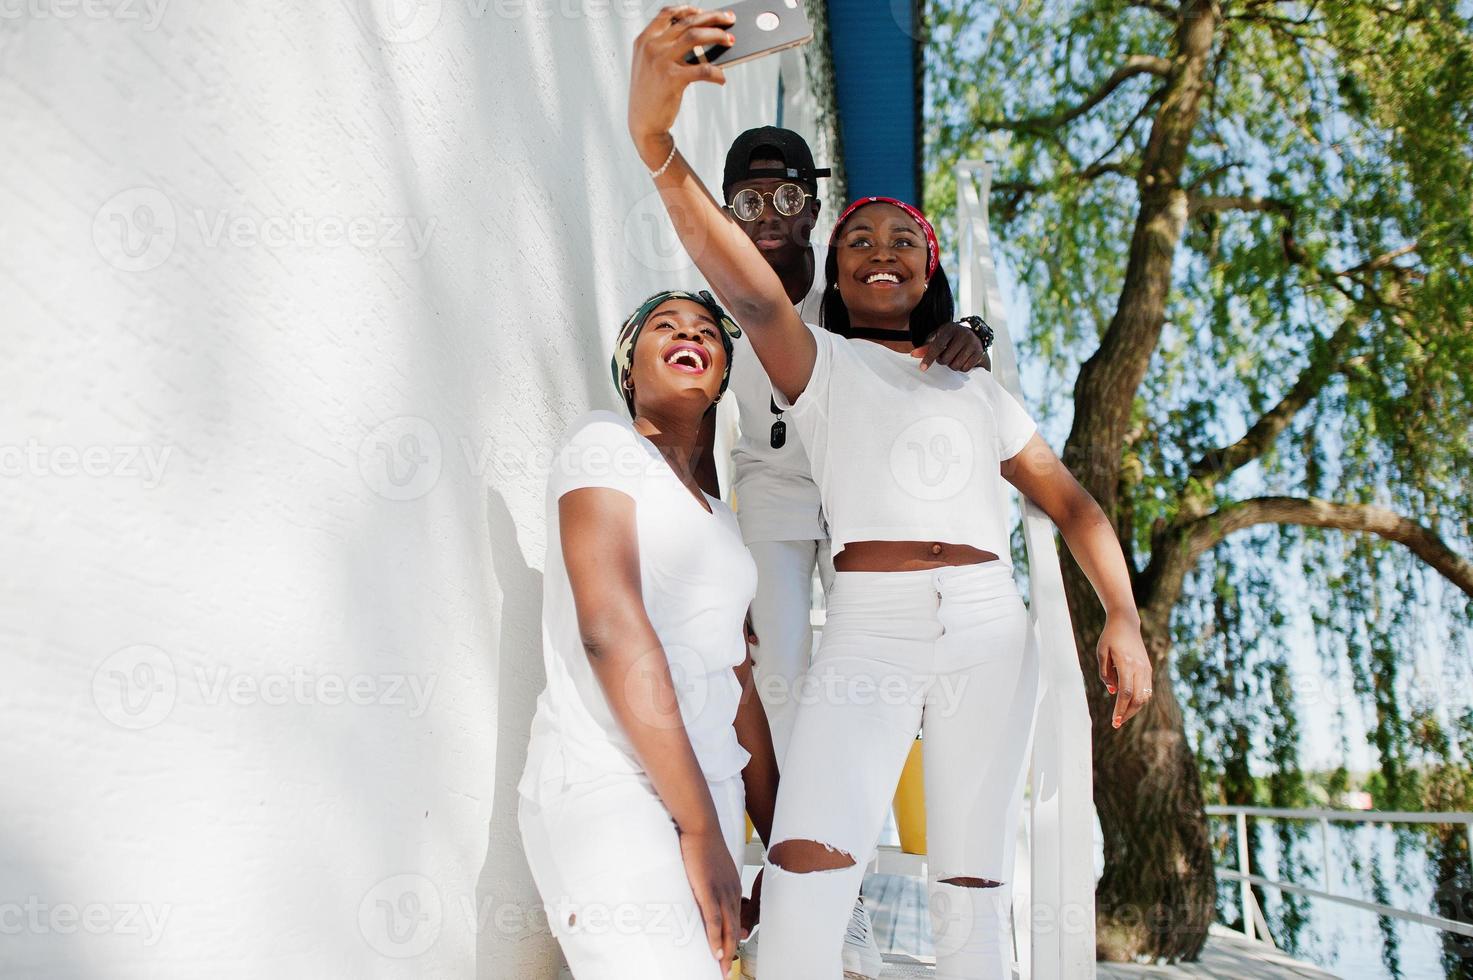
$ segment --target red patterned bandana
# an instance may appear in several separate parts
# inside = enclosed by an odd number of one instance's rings
[[[928,257],[925,278],[928,283],[939,264],[939,248],[934,229],[924,214],[912,205],[894,198],[882,196],[868,196],[856,200],[846,207],[836,221],[828,244],[832,248],[847,219],[859,208],[874,203],[886,203],[899,208],[917,222],[924,234],[927,243]]]

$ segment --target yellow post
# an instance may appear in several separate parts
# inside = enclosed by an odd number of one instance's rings
[[[745,838],[746,842],[750,843],[754,834],[754,826],[749,815],[745,817],[745,825],[746,829]]]
[[[921,855],[926,854],[926,824],[922,753],[922,740],[917,738],[911,746],[899,780],[894,798],[894,808],[901,849],[904,853]]]

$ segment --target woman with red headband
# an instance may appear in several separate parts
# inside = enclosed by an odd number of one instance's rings
[[[724,82],[720,68],[683,62],[692,46],[729,43],[730,14],[676,6],[662,11],[636,40],[628,119],[630,134],[698,267],[744,329],[808,452],[830,528],[835,570],[822,641],[799,693],[799,707],[782,771],[764,875],[760,980],[839,980],[841,939],[865,870],[861,862],[882,826],[904,761],[918,728],[923,734],[929,882],[937,977],[1000,980],[1012,976],[1008,922],[1014,842],[1038,693],[1038,659],[1009,556],[1007,480],[1052,517],[1108,612],[1098,649],[1102,676],[1117,690],[1116,726],[1132,716],[1150,696],[1150,671],[1123,554],[1108,519],[1040,437],[1025,410],[988,372],[916,371],[910,353],[930,316],[952,304],[933,229],[918,209],[894,199],[860,199],[839,217],[831,239],[822,330],[801,323],[775,274],[743,232],[725,215],[680,154],[670,134],[686,86],[695,81]]]

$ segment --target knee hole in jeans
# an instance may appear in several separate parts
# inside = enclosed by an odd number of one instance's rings
[[[768,859],[773,865],[793,873],[807,873],[838,870],[853,866],[856,862],[852,855],[830,845],[811,840],[795,839],[782,841],[768,849]]]
[[[939,883],[968,888],[992,888],[1001,887],[1002,882],[986,878],[962,876],[954,876],[943,879],[939,879]]]

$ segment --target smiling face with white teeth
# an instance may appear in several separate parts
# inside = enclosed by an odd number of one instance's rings
[[[726,355],[717,324],[702,305],[688,300],[672,299],[660,305],[648,316],[636,340],[630,376],[634,387],[636,415],[666,415],[694,410],[699,417],[719,395],[726,366]]]
[[[839,292],[854,324],[907,331],[910,314],[920,301],[926,289],[927,246],[925,236],[917,222],[902,210],[888,203],[877,202],[858,209],[849,217],[835,243]]]

